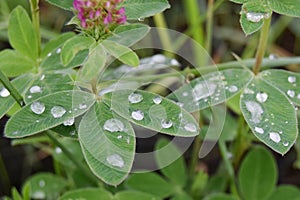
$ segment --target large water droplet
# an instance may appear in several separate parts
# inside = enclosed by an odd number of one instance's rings
[[[171,65],[174,66],[180,66],[180,64],[176,59],[172,59],[171,61]]]
[[[280,137],[279,133],[275,132],[270,132],[269,135],[270,139],[276,143],[279,143],[281,141],[281,137]]]
[[[235,92],[239,91],[238,90],[238,87],[234,85],[228,87],[228,91],[232,93]]]
[[[72,126],[74,124],[75,120],[74,118],[71,118],[67,120],[62,124],[65,126]]]
[[[32,111],[36,114],[40,115],[41,114],[45,111],[45,105],[42,103],[38,101],[36,101],[32,103],[30,107]]]
[[[193,93],[194,101],[198,101],[202,99],[206,98],[212,95],[215,91],[217,87],[217,85],[213,83],[209,82],[205,83],[206,82],[201,82],[203,83],[198,83],[193,89]]]
[[[120,132],[124,131],[125,127],[123,123],[120,120],[112,118],[113,119],[106,120],[106,122],[104,124],[103,128],[108,131],[111,132]]]
[[[268,98],[268,94],[263,92],[260,92],[256,94],[256,100],[261,103],[262,103],[266,102]]]
[[[197,126],[195,124],[191,123],[188,123],[184,125],[184,129],[189,132],[197,132]]]
[[[162,101],[162,97],[161,96],[157,96],[153,98],[153,102],[156,104],[160,104]]]
[[[260,134],[263,134],[264,132],[264,130],[263,129],[259,127],[255,127],[255,131]]]
[[[41,93],[42,91],[41,87],[39,86],[32,86],[30,89],[30,93]]]
[[[165,56],[161,54],[157,54],[157,55],[152,56],[152,61],[155,63],[164,63],[166,60]]]
[[[291,97],[291,98],[295,97],[295,91],[291,90],[288,90],[287,93],[287,95]]]
[[[40,180],[39,183],[39,185],[41,188],[45,187],[46,183],[44,180]]]
[[[163,128],[167,129],[172,127],[173,126],[173,122],[170,120],[163,119],[162,118],[161,123],[162,128]]]
[[[8,97],[10,94],[10,93],[6,88],[3,88],[0,92],[0,96],[6,98],[4,97]]]
[[[261,121],[262,117],[262,115],[264,112],[261,106],[257,103],[253,101],[247,101],[245,102],[246,108],[251,114],[251,121],[253,121],[255,123],[259,123]]]
[[[261,21],[263,18],[264,20],[265,15],[264,13],[252,12],[247,12],[246,15],[246,17],[248,21],[257,23]]]
[[[140,110],[135,110],[137,111],[134,111],[131,113],[131,117],[136,120],[139,121],[143,120],[144,118],[144,113]]]
[[[289,76],[288,78],[288,82],[291,83],[295,83],[296,81],[296,77],[294,76]]]
[[[135,93],[133,93],[129,95],[128,98],[129,102],[133,104],[135,104],[141,102],[143,100],[143,96],[141,94]]]
[[[51,109],[51,113],[54,118],[59,118],[63,116],[66,112],[66,111],[63,107],[59,106],[55,106]]]
[[[125,163],[123,159],[120,155],[117,154],[113,154],[111,155],[106,158],[106,160],[108,163],[109,164],[115,167],[123,168],[125,165]]]

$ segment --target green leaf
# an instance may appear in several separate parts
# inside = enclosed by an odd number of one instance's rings
[[[132,189],[143,192],[147,193],[152,194],[161,198],[165,198],[170,196],[174,189],[172,185],[167,182],[161,177],[157,174],[155,173],[143,173],[141,174],[133,174],[128,178],[126,182],[126,186],[130,189]]]
[[[255,136],[264,143],[275,151],[279,153],[284,154],[293,146],[297,137],[298,133],[296,112],[294,107],[288,98],[281,92],[276,88],[264,81],[260,75],[252,81],[243,92],[240,103],[242,112],[246,121],[251,129]]]
[[[299,0],[286,0],[282,1],[276,0],[268,0],[268,4],[271,9],[280,14],[281,14],[294,17],[300,17],[300,4]]]
[[[183,156],[183,152],[180,151],[176,146],[176,145],[166,139],[160,139],[156,144],[155,158],[159,168],[163,175],[169,179],[169,180],[183,188],[185,186],[187,179],[186,165]]]
[[[206,187],[205,191],[209,194],[210,193],[214,193],[225,192],[227,188],[228,178],[226,174],[215,174],[217,175],[210,176],[207,184]]]
[[[22,197],[15,187],[13,188],[12,189],[12,196],[14,200],[23,200]]]
[[[72,190],[67,192],[60,197],[59,200],[78,200],[79,196],[81,198],[79,199],[94,200],[113,200],[111,193],[110,193],[104,189],[100,188],[86,188],[82,189]]]
[[[149,129],[170,135],[178,136],[187,137],[198,135],[199,131],[198,123],[195,120],[190,114],[175,103],[167,99],[156,94],[143,91],[139,90],[133,92],[132,90],[121,90],[106,94],[103,98],[105,102],[111,109],[124,118],[136,124]]]
[[[300,86],[299,88],[300,82],[300,75],[299,73],[295,73],[283,70],[266,70],[261,73],[261,75],[266,82],[267,82],[274,87],[278,89],[282,92],[286,94],[286,95],[293,103],[299,105],[300,107]]]
[[[52,4],[63,9],[67,10],[71,10],[73,6],[73,0],[45,0],[48,2],[51,4]]]
[[[34,66],[35,65],[34,62],[27,57],[23,55],[17,51],[13,50],[5,50],[0,52],[0,61],[1,59],[0,65],[0,69],[6,76],[11,77],[15,77],[25,73],[31,70]]]
[[[0,83],[0,118],[2,118],[16,103],[15,99],[10,95],[6,97],[5,97],[6,95],[3,96],[3,94],[7,92],[7,90],[3,88],[3,87]],[[24,94],[28,87],[31,83],[33,76],[30,74],[25,74],[22,76],[18,77],[10,82],[13,84],[20,94]]]
[[[89,49],[90,46],[96,42],[90,37],[89,37],[82,35],[78,35],[71,38],[65,42],[61,50],[61,60],[63,65],[66,66],[73,60],[77,53],[78,53],[83,50]]]
[[[43,58],[53,51],[58,49],[64,42],[71,38],[75,36],[76,35],[72,32],[67,32],[60,35],[56,38],[46,43],[42,50],[41,57]]]
[[[14,48],[21,53],[27,56],[33,60],[36,60],[38,57],[38,39],[34,30],[30,19],[26,11],[23,7],[19,6],[18,5],[11,13],[9,21],[8,31],[9,41],[12,47]]]
[[[199,78],[194,79],[190,83],[183,86],[178,89],[168,96],[168,98],[178,102],[182,103],[184,109],[189,112],[193,112],[199,110],[219,104],[239,93],[249,82],[253,78],[253,74],[249,70],[243,69],[229,69],[222,71],[214,72],[206,74]]]
[[[90,52],[87,60],[85,63],[81,72],[81,78],[89,82],[94,79],[97,80],[99,75],[100,75],[100,71],[104,69],[106,62],[106,53],[102,45],[100,44],[101,45],[97,45],[94,49],[90,50]]]
[[[261,199],[265,199],[271,194],[275,187],[277,180],[277,175],[278,177],[276,163],[272,155],[269,151],[262,147],[255,147],[247,154],[243,161],[239,170],[238,179],[241,193],[245,200]]]
[[[269,200],[280,200],[284,199],[293,200],[300,200],[300,193],[299,189],[295,186],[291,185],[282,185],[278,187],[277,187],[275,191],[273,193],[268,199]]]
[[[85,114],[80,123],[78,132],[80,141],[85,158],[89,166],[92,170],[94,174],[106,183],[110,185],[119,185],[127,176],[131,169],[134,158],[135,148],[135,137],[133,128],[127,121],[118,116],[110,110],[110,108],[102,102],[97,103]]]
[[[116,194],[114,199],[117,200],[158,200],[161,199],[150,194],[145,193],[136,191],[122,191]]]
[[[204,200],[237,200],[239,199],[231,195],[220,193],[215,193],[217,194],[212,194],[204,198]]]
[[[101,43],[104,47],[107,52],[122,62],[122,63],[127,64],[131,66],[138,66],[139,64],[139,59],[136,53],[134,52],[129,48],[125,46],[119,44],[113,41],[107,40],[106,40]]]
[[[31,104],[27,105],[14,115],[10,118],[6,125],[5,129],[5,133],[6,137],[13,138],[18,138],[27,136],[32,135],[37,133],[54,127],[70,119],[78,116],[82,114],[88,110],[95,101],[94,95],[90,93],[74,90],[76,91],[65,91],[59,92],[45,96],[39,99]],[[35,114],[40,113],[42,114]]]
[[[195,174],[193,178],[193,182],[190,190],[191,195],[195,198],[193,199],[200,199],[204,189],[207,184],[208,176],[208,174],[203,170],[201,170]]]
[[[165,9],[170,8],[170,6],[167,0],[127,0],[120,6],[125,7],[127,19],[136,19],[148,17],[152,16],[156,14],[164,11]]]
[[[193,200],[192,196],[191,198],[187,193],[181,191],[181,192],[172,197],[171,200]]]
[[[75,85],[74,87],[74,82],[70,76],[65,74],[46,73],[41,75],[36,76],[32,83],[26,92],[24,100],[26,104],[28,104],[44,96],[54,93],[62,91],[77,89]]]
[[[22,187],[22,192],[23,200],[30,200],[30,195],[31,193],[30,188],[31,190],[30,185],[26,184],[28,185],[24,185],[24,187]]]
[[[25,185],[29,185],[31,193],[31,199],[53,199],[53,200],[58,198],[60,193],[62,192],[67,185],[67,181],[62,178],[58,176],[54,175],[50,173],[39,173],[32,176],[25,182]]]
[[[114,31],[112,36],[108,38],[107,39],[128,47],[133,45],[143,38],[150,30],[150,27],[144,24],[140,24],[136,23],[138,24],[131,24],[118,26]]]

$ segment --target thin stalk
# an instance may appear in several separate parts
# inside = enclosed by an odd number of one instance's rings
[[[264,58],[266,48],[268,40],[269,33],[271,22],[271,15],[269,18],[265,19],[263,26],[261,30],[260,41],[259,39],[259,44],[256,55],[256,61],[254,66],[253,69],[254,74],[258,74],[260,70],[263,58]]]
[[[0,172],[1,178],[3,182],[2,183],[4,187],[3,190],[3,192],[8,193],[9,193],[10,187],[11,189],[11,184],[7,170],[5,166],[5,164],[2,158],[2,156],[0,153]]]
[[[9,79],[5,76],[1,70],[0,71],[0,81],[4,86],[10,93],[12,96],[17,102],[20,106],[23,106],[24,104],[23,98],[19,93],[16,88],[12,85]]]
[[[45,131],[45,133],[52,141],[55,145],[57,145],[72,162],[86,175],[86,177],[90,179],[90,181],[96,185],[98,185],[100,182],[95,177],[74,155],[63,145],[53,136],[53,131]]]
[[[39,10],[39,0],[30,0],[31,13],[32,17],[32,21],[35,32],[38,39],[38,54],[40,57],[41,49],[41,38],[40,27]]]
[[[214,0],[208,0],[207,18],[206,27],[206,40],[205,47],[208,54],[211,54],[212,44],[213,27],[213,22],[214,16],[213,18],[214,8]]]
[[[224,141],[223,140],[219,140],[218,143],[221,155],[225,165],[225,167],[230,178],[230,189],[232,194],[239,198],[239,196],[235,180],[235,175],[233,167],[231,163],[231,162],[228,157],[228,153],[226,145]]]
[[[196,136],[196,137],[193,144],[191,158],[189,165],[189,169],[188,174],[189,172],[189,177],[191,178],[193,177],[195,173],[195,169],[197,164],[199,152],[201,147],[201,140],[200,136]]]

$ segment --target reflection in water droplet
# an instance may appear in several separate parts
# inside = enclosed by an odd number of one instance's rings
[[[135,110],[137,111],[134,111],[131,113],[131,117],[136,120],[139,121],[143,120],[144,118],[144,113],[140,110]]]
[[[108,163],[109,164],[115,167],[123,168],[125,165],[125,163],[123,159],[120,155],[117,154],[113,154],[111,155],[106,158],[106,160]]]
[[[294,76],[289,76],[288,78],[288,82],[291,83],[295,83],[296,81],[296,77]]]
[[[268,98],[268,94],[267,94],[263,92],[260,92],[256,94],[256,100],[261,103],[262,103],[266,102]]]
[[[39,86],[32,86],[30,89],[30,93],[41,93],[42,91],[41,87]]]
[[[188,123],[184,125],[184,129],[189,132],[197,132],[197,126],[195,124],[191,123]]]
[[[141,94],[133,93],[129,95],[128,98],[129,102],[133,104],[135,104],[141,102],[143,100],[143,96]]]
[[[6,88],[3,88],[0,92],[0,96],[6,98],[4,97],[8,97],[10,94],[10,93]]]
[[[67,120],[62,124],[65,126],[72,126],[74,123],[75,119],[73,118],[71,118]]]
[[[232,93],[235,92],[239,91],[238,90],[238,87],[234,85],[228,87],[228,91]]]
[[[110,132],[120,132],[124,131],[125,127],[123,123],[120,120],[112,118],[113,119],[106,120],[103,127],[104,129]]]
[[[156,104],[160,104],[162,101],[162,97],[161,96],[157,96],[153,98],[153,102]]]
[[[291,97],[291,98],[295,97],[295,91],[291,90],[288,90],[287,93],[287,95]]]
[[[261,106],[257,103],[253,101],[247,101],[245,102],[246,108],[251,114],[251,121],[253,121],[255,123],[259,123],[261,121],[262,117],[262,115],[264,112]]]
[[[45,105],[42,103],[38,101],[36,101],[32,103],[30,107],[32,111],[36,114],[40,115],[41,114],[45,111]]]
[[[259,127],[255,127],[255,131],[260,134],[263,134],[264,132],[264,130],[263,129]]]
[[[285,141],[284,143],[283,141],[283,145],[286,147],[289,146],[289,142]]]
[[[279,134],[275,132],[270,132],[269,134],[269,138],[276,143],[279,143],[281,140],[281,138]]]
[[[63,107],[59,106],[55,106],[51,109],[51,113],[54,118],[59,118],[63,116],[66,112],[66,111]]]
[[[167,129],[172,127],[173,125],[172,121],[170,120],[163,119],[162,118],[161,123],[162,128],[163,128]]]

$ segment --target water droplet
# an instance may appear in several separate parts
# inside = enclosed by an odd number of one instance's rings
[[[300,99],[300,94],[299,95],[298,93],[297,98]]]
[[[288,124],[290,122],[286,121],[285,120],[285,124]]]
[[[263,129],[259,127],[255,127],[255,131],[260,134],[263,134],[264,132],[264,130]]]
[[[157,55],[152,56],[152,61],[155,63],[164,63],[166,61],[166,57],[165,56],[161,54],[157,54]]]
[[[245,94],[253,94],[256,93],[252,90],[248,88],[247,87],[244,91]]]
[[[185,97],[188,96],[188,92],[183,92],[182,95],[183,96]]]
[[[284,143],[283,141],[283,146],[287,147],[289,144],[289,142],[285,141]]]
[[[118,135],[117,138],[118,139],[122,139],[124,137],[122,135]]]
[[[296,77],[294,76],[289,76],[288,78],[288,82],[291,83],[295,83],[296,81]]]
[[[251,22],[257,23],[261,21],[261,20],[265,18],[266,19],[270,17],[270,13],[265,13],[251,12],[247,12],[246,15],[247,20]]]
[[[63,107],[59,106],[55,106],[51,109],[51,113],[54,118],[59,118],[63,116],[66,112],[66,111]]]
[[[58,154],[62,153],[62,149],[58,147],[55,148],[55,153]]]
[[[136,120],[139,121],[143,120],[144,118],[144,113],[140,110],[135,110],[137,111],[134,111],[131,113],[131,117]]]
[[[38,190],[39,191],[35,191],[32,195],[32,198],[35,199],[45,199],[46,198],[46,194],[42,191]]]
[[[129,144],[130,144],[130,139],[129,135],[126,139],[126,143]]]
[[[246,108],[251,114],[251,121],[253,121],[255,123],[259,123],[261,121],[262,115],[264,112],[261,106],[257,103],[253,101],[247,101],[245,102]]]
[[[40,79],[42,82],[45,78],[45,75],[43,74]]]
[[[129,95],[128,98],[129,102],[133,104],[135,104],[141,102],[143,100],[143,96],[141,94],[135,93],[133,93]]]
[[[46,55],[49,57],[53,54],[51,52]]]
[[[270,132],[269,134],[269,138],[276,143],[279,143],[281,140],[281,138],[279,134],[275,132]]]
[[[45,105],[42,103],[38,101],[36,101],[32,103],[30,107],[32,111],[36,114],[40,115],[41,114],[45,111]]]
[[[235,92],[239,91],[238,90],[238,87],[234,85],[230,86],[229,85],[228,91],[232,93]]]
[[[30,99],[33,97],[30,95],[28,95],[27,98]]]
[[[117,154],[113,154],[111,155],[106,158],[106,160],[108,163],[109,164],[115,167],[123,168],[125,165],[125,163],[123,159],[120,155]]]
[[[295,97],[295,91],[291,90],[288,90],[287,93],[287,95],[291,97],[291,98]]]
[[[266,102],[268,98],[268,94],[263,92],[260,92],[256,94],[256,100],[261,103],[262,103]]]
[[[36,120],[36,123],[39,123],[40,121],[41,120]]]
[[[197,126],[195,124],[191,123],[188,123],[184,125],[184,129],[189,132],[197,132]]]
[[[40,180],[39,183],[39,185],[41,188],[45,187],[46,183],[44,180]]]
[[[64,122],[63,123],[64,126],[72,126],[74,124],[75,120],[74,118],[71,118],[69,119]]]
[[[176,102],[176,103],[179,107],[183,107],[185,105],[181,102]]]
[[[138,18],[138,21],[142,22],[143,20],[144,22],[144,18]]]
[[[277,55],[273,54],[270,54],[269,57],[270,60],[273,60],[278,58]]]
[[[171,61],[171,65],[174,66],[180,66],[180,64],[176,59],[172,59]]]
[[[30,93],[41,93],[42,91],[41,87],[39,86],[32,86],[30,89]]]
[[[120,120],[112,118],[113,119],[106,120],[103,127],[104,129],[110,132],[120,132],[124,131],[125,127],[123,123]]]
[[[161,96],[157,96],[153,98],[153,102],[156,104],[160,104],[162,101],[162,100]]]
[[[10,94],[10,93],[6,88],[3,88],[0,92],[0,96],[6,98],[4,97],[8,97]]]
[[[70,136],[75,136],[76,134],[75,130],[74,130],[70,132]]]
[[[61,53],[61,48],[58,48],[56,51],[57,54]]]
[[[194,101],[198,101],[202,99],[206,98],[212,95],[215,91],[217,87],[217,85],[213,83],[209,82],[205,83],[206,82],[201,82],[203,83],[198,83],[193,89],[193,93]]]
[[[88,108],[87,107],[87,105],[83,103],[81,103],[80,105],[79,103],[79,108],[80,110]],[[74,108],[74,110],[75,110],[75,109]]]
[[[172,121],[170,120],[163,119],[162,118],[161,123],[162,128],[163,128],[167,129],[172,127],[173,125]]]

